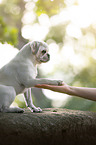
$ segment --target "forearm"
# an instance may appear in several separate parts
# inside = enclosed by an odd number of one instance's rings
[[[41,86],[40,84],[35,87],[47,89],[57,92],[64,93],[70,95],[76,96],[91,100],[96,101],[96,88],[92,88],[80,87],[69,86],[66,84],[61,85],[63,86],[55,86],[42,84]]]
[[[71,95],[77,96],[87,99],[91,100],[96,101],[96,88],[89,88],[81,87],[77,87],[69,86],[69,89],[68,94]]]

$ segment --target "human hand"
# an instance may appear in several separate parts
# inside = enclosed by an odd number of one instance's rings
[[[64,83],[62,86],[58,86],[50,85],[42,84],[38,84],[34,87],[40,88],[47,89],[57,92],[64,93],[68,93],[70,88],[69,87],[68,85]]]

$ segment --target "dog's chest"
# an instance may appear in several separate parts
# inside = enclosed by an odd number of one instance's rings
[[[37,74],[37,71],[33,71],[32,76],[34,78],[36,78]]]
[[[29,74],[31,74],[32,78],[36,78],[37,74],[37,68],[36,67],[32,67],[34,68],[29,69]]]

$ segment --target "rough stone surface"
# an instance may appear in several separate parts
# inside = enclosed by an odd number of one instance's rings
[[[96,113],[90,112],[76,111],[64,109],[58,109],[51,108],[47,109],[43,109],[43,113],[32,113],[28,110],[27,110],[23,113],[0,113],[0,145],[48,145],[96,145]]]

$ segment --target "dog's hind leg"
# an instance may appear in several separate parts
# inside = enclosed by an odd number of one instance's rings
[[[31,93],[31,88],[29,88],[24,95],[27,107],[32,111],[30,112],[38,112],[36,113],[41,112],[42,112],[42,109],[39,107],[35,107],[33,104]]]
[[[10,106],[14,100],[16,96],[16,93],[14,88],[10,86],[8,86],[0,85],[0,112],[15,113],[20,113],[24,112],[24,110],[20,108],[15,108],[17,107],[13,108],[10,108]]]
[[[10,108],[12,107],[6,107],[2,109],[1,112],[10,113],[23,113],[24,111],[25,110],[18,107]]]

